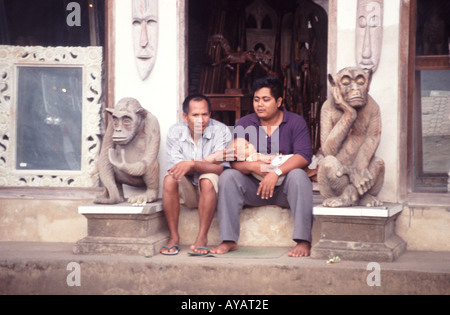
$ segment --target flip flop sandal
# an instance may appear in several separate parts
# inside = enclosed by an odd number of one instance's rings
[[[198,249],[203,249],[207,251],[206,253],[200,253],[189,251],[188,254],[192,256],[205,256],[209,255],[210,251],[208,247],[198,247],[194,248],[197,250]]]
[[[161,247],[164,248],[168,250],[168,252],[161,252],[160,250],[160,254],[165,255],[177,255],[180,251],[180,246],[178,245],[174,245],[170,247],[166,246]],[[176,248],[176,251],[172,252],[169,251],[174,248],[175,248]]]

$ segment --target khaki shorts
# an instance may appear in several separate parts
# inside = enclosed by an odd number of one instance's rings
[[[197,208],[199,199],[200,192],[200,185],[198,186],[193,185],[191,181],[185,176],[179,183],[179,192],[180,204],[181,204],[189,208]],[[199,176],[199,182],[204,179],[210,180],[214,187],[216,193],[218,193],[218,189],[219,175],[212,173],[206,173]]]

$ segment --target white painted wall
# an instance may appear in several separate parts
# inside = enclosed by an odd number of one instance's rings
[[[399,96],[398,92],[399,64],[399,33],[400,11],[400,0],[389,0],[384,2],[383,43],[382,52],[379,67],[373,77],[370,94],[380,106],[382,117],[382,137],[380,145],[377,152],[378,156],[384,159],[386,166],[385,182],[384,187],[379,196],[383,200],[387,202],[398,202],[399,166],[399,133],[402,132],[399,128]],[[355,46],[355,39],[357,0],[337,1],[337,50],[336,67],[337,71],[345,67],[356,65]]]
[[[115,16],[116,24],[115,53],[116,57],[115,64],[115,100],[116,104],[122,97],[134,97],[140,102],[142,106],[156,116],[159,122],[161,130],[161,142],[159,158],[160,164],[160,183],[166,171],[165,146],[167,131],[177,120],[178,115],[177,111],[180,107],[180,95],[185,95],[180,87],[185,78],[179,78],[180,63],[185,61],[178,58],[180,46],[178,28],[177,0],[159,0],[159,37],[157,57],[155,65],[149,77],[144,82],[140,78],[136,68],[132,38],[132,10],[131,0],[119,0],[114,2],[116,7]],[[160,184],[160,193],[163,188]]]

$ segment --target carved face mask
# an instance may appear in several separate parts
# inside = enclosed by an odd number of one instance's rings
[[[142,80],[145,80],[150,74],[155,63],[157,50],[158,36],[158,0],[132,0],[132,18],[133,24],[132,31],[135,57],[139,74]]]
[[[384,0],[358,0],[357,16],[356,39],[356,57],[358,66],[366,70],[371,70],[375,72],[379,64],[382,49],[383,25],[383,14]]]

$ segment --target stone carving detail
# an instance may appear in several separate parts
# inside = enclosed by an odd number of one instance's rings
[[[372,207],[382,205],[381,201],[377,197],[384,183],[385,166],[383,160],[375,156],[381,138],[381,118],[379,106],[368,93],[371,81],[372,73],[356,67],[349,67],[341,70],[335,77],[329,76],[329,80],[331,85],[332,97],[327,100],[323,106],[321,114],[321,140],[324,157],[319,166],[318,179],[321,194],[324,200],[323,205],[329,207],[354,206],[359,205]]]
[[[142,107],[135,98],[124,98],[118,102],[114,109],[105,109],[113,116],[108,126],[103,142],[98,165],[101,179],[105,187],[104,193],[93,202],[101,204],[116,204],[124,201],[123,184],[138,187],[145,187],[145,192],[128,198],[128,202],[135,204],[143,204],[156,200],[158,196],[159,180],[159,164],[157,159],[160,143],[160,128],[157,118]]]
[[[358,0],[357,13],[356,38],[356,58],[358,67],[375,72],[378,67],[381,55],[383,34],[383,16],[384,0]]]
[[[158,0],[132,0],[132,21],[133,25],[132,32],[134,50],[137,68],[141,79],[144,80],[149,76],[154,66],[156,60],[158,41]]]
[[[100,149],[101,120],[101,109],[100,98],[102,94],[102,47],[37,47],[0,46],[0,186],[25,187],[97,187],[99,182],[96,160]],[[18,66],[55,67],[81,67],[83,71],[83,80],[81,162],[81,171],[36,170],[17,170],[15,158],[17,145],[15,134],[17,126],[16,115],[17,80],[16,75]]]

